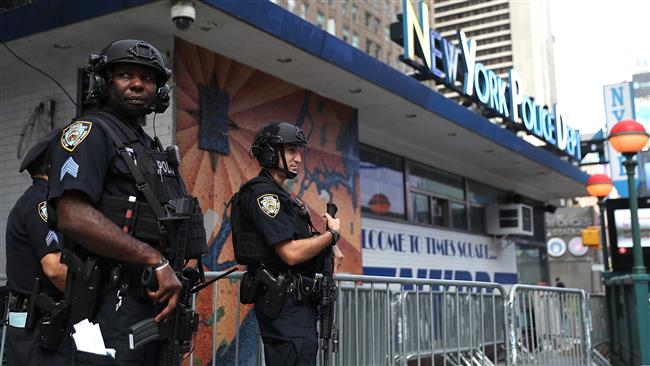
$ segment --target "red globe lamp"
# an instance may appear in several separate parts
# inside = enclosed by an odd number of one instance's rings
[[[643,260],[643,254],[640,241],[640,233],[638,217],[638,203],[635,176],[635,169],[638,163],[633,157],[643,149],[648,141],[648,135],[643,126],[639,123],[633,120],[623,120],[616,123],[610,131],[609,141],[613,148],[624,155],[623,164],[625,168],[628,182],[628,192],[633,249],[634,265],[632,270],[634,274],[646,275],[647,273]],[[640,306],[647,307],[647,297],[646,295],[645,304]],[[647,292],[647,283],[645,283],[646,289]],[[650,353],[647,358],[650,359]]]
[[[613,188],[613,184],[611,180],[608,175],[602,174],[594,174],[589,178],[587,182],[586,189],[590,196],[601,198],[607,197]]]
[[[609,176],[602,174],[594,174],[588,179],[586,187],[587,192],[592,196],[598,198],[598,204],[600,211],[601,218],[600,221],[600,230],[603,260],[605,272],[609,272],[610,269],[609,264],[609,253],[606,238],[605,218],[605,199],[609,194],[613,188],[613,184]]]
[[[609,141],[613,148],[622,154],[637,153],[644,148],[648,140],[648,134],[643,126],[639,123],[633,120],[621,120],[614,125],[610,130]]]

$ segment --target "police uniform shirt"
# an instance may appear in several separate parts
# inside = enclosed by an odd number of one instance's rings
[[[271,247],[283,242],[311,237],[311,231],[307,222],[300,214],[301,206],[306,210],[305,206],[295,198],[291,197],[290,193],[277,183],[263,170],[259,176],[267,179],[267,183],[254,184],[242,194],[242,207],[244,215],[247,219],[243,224],[243,230],[248,231],[247,225],[252,225],[253,230],[264,240],[265,244]],[[303,263],[293,266],[294,273],[299,273],[307,275],[313,275],[319,267],[321,255],[319,255]],[[286,266],[269,266],[274,270],[284,272],[290,267]]]
[[[77,119],[63,129],[61,138],[55,141],[51,151],[51,165],[50,172],[49,201],[53,204],[67,191],[77,190],[84,193],[97,209],[101,204],[103,195],[108,195],[125,198],[135,196],[139,202],[145,202],[144,197],[139,192],[125,162],[118,153],[109,134],[96,122],[99,118],[121,138],[126,138],[125,134],[114,128],[106,118],[90,114]],[[117,349],[116,359],[122,361],[132,360],[141,361],[154,357],[155,341],[135,350],[130,350],[128,344],[128,327],[142,320],[154,315],[154,307],[151,301],[137,299],[137,290],[131,286],[118,308],[117,290],[110,287],[107,281],[103,282],[99,294],[96,315],[91,321],[99,323],[106,347]],[[150,149],[153,145],[153,141],[139,126],[135,127],[122,122],[123,126],[132,130],[141,144]],[[106,356],[78,352],[76,358],[80,364],[93,364],[105,361]],[[128,151],[137,163],[138,159],[137,153]]]
[[[27,295],[31,293],[35,278],[41,278],[44,290],[51,294],[59,292],[47,278],[43,271],[40,261],[47,254],[59,252],[62,247],[59,234],[48,228],[46,203],[48,188],[48,182],[42,179],[34,179],[33,183],[18,200],[8,216],[6,236],[7,272],[7,285],[10,290]]]
[[[94,115],[88,115],[76,120],[64,128],[60,139],[56,140],[51,150],[51,170],[49,200],[53,201],[62,196],[65,191],[77,190],[85,193],[93,205],[97,207],[103,193],[113,196],[127,198],[131,196],[138,196],[137,188],[125,162],[119,156],[110,136],[96,121],[98,117]],[[153,140],[147,136],[140,126],[136,127],[123,123],[128,128],[134,132],[138,139],[145,147],[153,146]],[[120,131],[115,131],[120,136],[124,136]],[[106,120],[104,124],[111,125]],[[109,114],[111,110],[105,109]]]

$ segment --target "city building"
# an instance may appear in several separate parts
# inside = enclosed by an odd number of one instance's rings
[[[248,156],[248,147],[257,129],[269,120],[284,120],[301,126],[310,138],[310,150],[304,158],[304,171],[289,188],[308,203],[318,228],[325,229],[319,215],[330,200],[338,204],[343,227],[340,245],[346,256],[343,272],[380,275],[497,282],[505,286],[549,280],[546,252],[545,213],[553,209],[548,203],[556,199],[583,196],[587,175],[577,167],[575,146],[552,150],[531,145],[517,134],[460,105],[385,62],[388,48],[380,48],[384,58],[367,53],[364,45],[353,47],[355,31],[361,38],[362,30],[350,27],[348,42],[342,40],[343,26],[325,10],[341,7],[344,1],[292,3],[294,13],[305,3],[304,14],[314,14],[322,29],[271,2],[229,2],[210,0],[194,3],[197,18],[187,30],[178,29],[170,17],[170,1],[89,2],[80,0],[44,0],[0,12],[0,38],[20,59],[0,48],[0,118],[2,153],[0,157],[0,250],[4,249],[5,225],[8,211],[30,181],[18,172],[20,144],[30,144],[52,126],[62,127],[78,112],[76,107],[52,81],[23,63],[28,62],[57,79],[79,105],[84,94],[83,68],[89,54],[120,38],[146,39],[161,48],[174,72],[172,106],[160,116],[148,117],[144,127],[152,135],[155,131],[164,144],[178,144],[182,155],[181,170],[190,192],[201,200],[210,250],[203,258],[207,270],[221,270],[235,265],[230,238],[226,205],[234,191],[259,168]],[[232,344],[236,334],[254,339],[256,327],[247,307],[241,315],[226,307],[221,314],[203,313],[198,337],[211,337],[215,319],[219,318],[217,364],[239,351]],[[193,355],[207,362],[213,355],[207,344],[197,347]],[[197,308],[211,310],[212,294],[201,294]],[[348,2],[348,12],[357,4],[357,22],[366,23],[360,2]],[[217,296],[236,297],[236,289],[226,283]],[[34,120],[38,123],[29,138],[20,135]],[[220,141],[216,146],[200,146],[200,139]],[[239,314],[244,321],[238,334],[233,324]],[[549,113],[543,123],[555,124]]]
[[[457,31],[461,30],[477,42],[477,61],[496,72],[502,79],[507,79],[509,69],[519,70],[527,95],[534,95],[538,102],[551,106],[557,102],[553,50],[553,37],[550,27],[548,1],[478,0],[427,0],[431,26],[444,37],[454,39]],[[397,59],[402,53],[401,47],[390,40],[390,24],[397,21],[397,15],[403,13],[401,1],[362,1],[346,0],[340,1],[272,0],[277,4],[378,59],[404,72],[412,71]],[[455,98],[459,95],[448,90],[442,84],[437,88],[449,97]]]

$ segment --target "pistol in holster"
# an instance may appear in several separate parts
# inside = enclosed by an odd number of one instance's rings
[[[56,350],[61,340],[65,336],[68,324],[69,308],[69,303],[64,300],[56,301],[46,293],[41,291],[41,286],[40,279],[36,277],[30,300],[25,327],[29,331],[37,330],[37,344],[44,349],[52,350]]]
[[[68,248],[64,248],[61,253],[61,262],[67,265],[68,269],[64,297],[69,305],[69,316],[71,324],[75,324],[85,319],[92,320],[95,314],[97,300],[101,275],[101,267],[97,258],[90,256],[84,261]]]
[[[281,273],[276,277],[267,269],[261,269],[256,276],[261,284],[263,285],[263,291],[260,301],[261,299],[261,304],[258,306],[261,312],[269,319],[274,320],[278,318],[283,307],[287,299],[288,291],[288,283],[285,275]]]

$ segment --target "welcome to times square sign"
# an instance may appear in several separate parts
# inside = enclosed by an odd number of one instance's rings
[[[429,13],[428,4],[419,0],[417,12],[411,0],[403,0],[402,29],[391,27],[391,39],[396,40],[403,39],[404,54],[399,59],[418,70],[418,80],[435,79],[456,91],[480,103],[496,115],[513,123],[523,125],[524,130],[549,144],[576,161],[581,161],[580,134],[578,130],[570,128],[556,103],[552,112],[545,106],[537,104],[533,98],[523,93],[520,75],[513,69],[509,70],[508,81],[504,81],[494,72],[476,60],[477,45],[475,40],[467,38],[462,30],[457,30],[458,48],[429,26]]]

